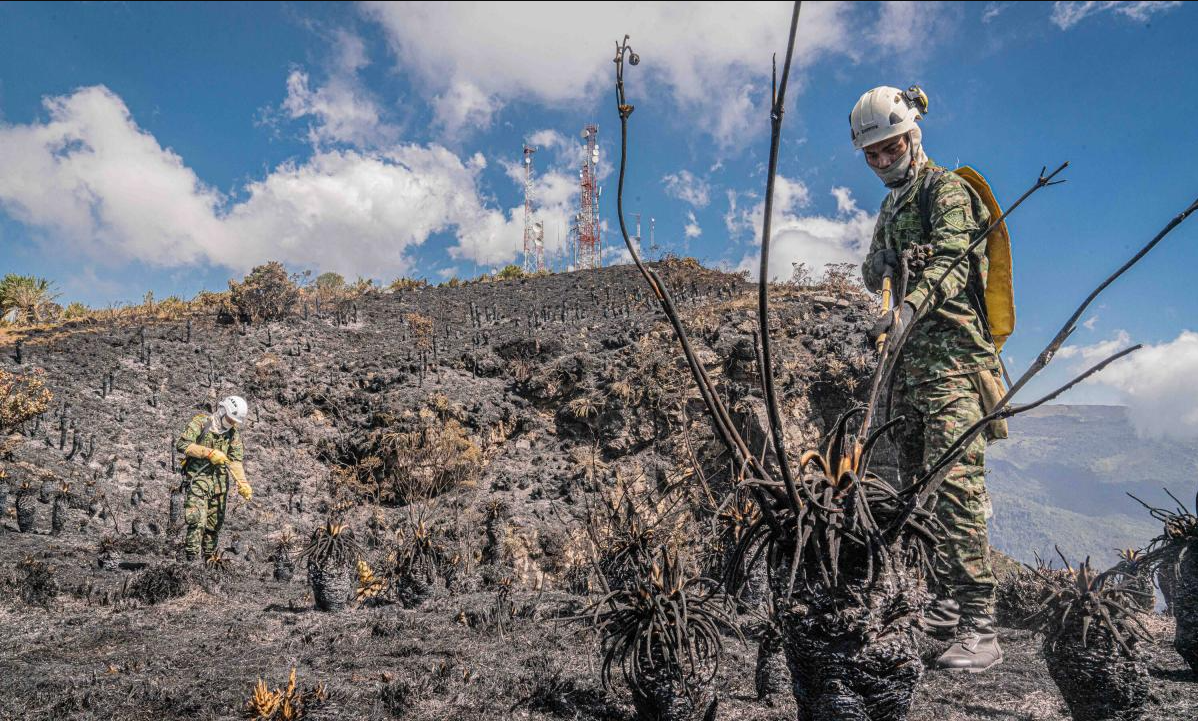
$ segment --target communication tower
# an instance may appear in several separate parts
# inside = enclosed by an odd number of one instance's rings
[[[527,273],[535,272],[543,267],[543,244],[533,220],[533,182],[532,159],[537,148],[523,145],[523,159],[525,170],[524,197],[523,269]]]
[[[602,246],[599,216],[599,199],[601,191],[598,185],[597,168],[599,157],[597,142],[598,126],[590,123],[581,131],[586,143],[586,150],[580,172],[580,202],[575,228],[575,268],[580,269],[598,268],[602,266]]]

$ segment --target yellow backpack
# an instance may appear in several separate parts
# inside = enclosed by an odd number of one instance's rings
[[[980,308],[987,322],[996,350],[1001,350],[1006,340],[1014,331],[1016,318],[1013,291],[1013,266],[1009,233],[1005,221],[987,235],[985,243],[985,253],[989,261],[987,281],[984,285],[984,308]],[[1002,215],[1002,210],[989,184],[978,171],[968,166],[963,166],[951,171],[963,180],[976,194],[988,211],[992,222]],[[920,193],[920,209],[926,227],[930,227],[925,193]]]

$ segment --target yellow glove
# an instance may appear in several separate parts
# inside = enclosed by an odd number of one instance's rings
[[[216,465],[223,465],[229,462],[227,455],[223,452],[217,449],[210,449],[207,455],[207,459],[212,463]]]
[[[237,486],[238,493],[248,502],[252,500],[252,488],[247,481],[245,476],[243,463],[239,461],[229,461],[228,466],[229,472]]]
[[[191,458],[206,459],[208,456],[210,449],[195,443],[190,443],[184,451],[184,455]]]

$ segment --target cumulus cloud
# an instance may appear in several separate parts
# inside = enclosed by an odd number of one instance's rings
[[[710,201],[710,187],[704,180],[695,176],[687,170],[683,169],[676,173],[665,175],[662,180],[666,194],[689,204],[696,208],[706,207]]]
[[[1124,330],[1117,330],[1114,338],[1088,345],[1066,345],[1059,349],[1057,356],[1062,359],[1079,359],[1089,364],[1095,363],[1131,345],[1129,333]],[[1090,325],[1088,321],[1086,325],[1089,329]]]
[[[1086,1],[1082,2],[1064,1],[1055,2],[1051,18],[1052,23],[1062,30],[1068,30],[1087,18],[1105,12],[1112,12],[1139,22],[1146,22],[1155,14],[1173,9],[1182,5],[1179,0],[1169,1]]]
[[[1171,341],[1145,347],[1110,366],[1089,382],[1115,389],[1129,409],[1129,415],[1138,433],[1144,436],[1190,440],[1198,437],[1198,384],[1193,383],[1198,374],[1198,333],[1187,330]],[[1110,341],[1117,348],[1117,341],[1126,342],[1122,337]]]
[[[532,132],[527,138],[528,144],[542,151],[548,150],[558,154],[563,158],[571,158],[579,154],[582,150],[582,145],[568,138],[562,133],[553,129],[543,129]]]
[[[877,216],[859,209],[848,188],[836,187],[830,191],[837,201],[837,213],[833,216],[801,213],[802,209],[809,203],[809,191],[801,182],[778,175],[776,181],[770,257],[771,280],[784,280],[790,278],[795,263],[804,263],[808,270],[818,275],[827,265],[837,263],[860,263],[867,252]],[[743,211],[736,227],[752,227],[756,237],[760,237],[765,204],[760,201],[751,208]],[[743,258],[739,267],[752,273],[758,273],[760,253],[755,250]]]
[[[137,128],[123,102],[105,87],[90,87],[67,96],[44,99],[48,122],[0,127],[0,201],[8,215],[28,225],[40,227],[54,234],[87,242],[87,250],[96,257],[139,258],[151,264],[168,265],[194,263],[207,257],[210,248],[225,251],[233,245],[232,238],[216,216],[223,201],[221,194],[203,183],[175,152],[162,148],[152,136]]]
[[[687,239],[696,238],[700,237],[702,234],[702,230],[693,211],[688,211],[688,219],[686,224],[684,227],[684,234]]]
[[[347,144],[362,147],[376,146],[396,141],[399,136],[399,129],[385,121],[378,102],[358,78],[358,72],[368,65],[364,44],[360,37],[345,31],[337,31],[334,35],[334,51],[325,83],[314,86],[309,72],[298,68],[291,71],[287,80],[287,95],[282,105],[282,111],[292,120],[309,119],[308,139],[316,147],[334,144]]]
[[[450,254],[480,263],[503,263],[514,259],[522,234],[513,208],[505,212],[487,205],[478,194],[478,175],[487,165],[481,153],[465,159],[438,145],[397,144],[382,152],[353,149],[318,150],[304,163],[286,163],[244,187],[244,200],[237,202],[203,183],[181,158],[137,125],[123,101],[107,88],[96,86],[44,100],[49,119],[25,125],[0,126],[0,205],[9,216],[39,231],[65,252],[77,252],[106,264],[135,260],[165,268],[207,263],[242,271],[270,259],[353,275],[377,277],[411,271],[408,251],[438,233],[452,233],[458,239]],[[554,177],[542,180],[546,197],[561,197],[565,180]]]
[[[490,125],[492,116],[502,106],[498,99],[485,93],[473,83],[467,80],[458,80],[451,83],[445,91],[433,98],[432,105],[437,123],[449,137],[455,138],[463,135],[467,131],[484,129]]]
[[[662,2],[577,3],[570,4],[365,2],[360,5],[365,16],[379,23],[401,65],[437,93],[447,92],[455,84],[469,84],[488,100],[489,109],[519,98],[559,106],[598,96],[611,82],[613,41],[627,33],[643,61],[634,71],[643,81],[662,84],[675,102],[692,112],[701,129],[725,147],[737,142],[744,132],[760,132],[760,117],[769,90],[770,52],[784,53],[791,3],[765,2],[681,4]],[[941,9],[936,7],[918,12],[885,8],[874,18],[872,8],[860,9],[849,3],[818,3],[804,6],[796,49],[798,66],[807,66],[823,55],[838,54],[856,59],[862,52],[858,29],[863,26],[919,28]]]

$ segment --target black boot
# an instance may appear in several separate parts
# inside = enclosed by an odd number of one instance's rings
[[[949,598],[935,598],[925,613],[923,621],[924,629],[928,636],[941,641],[950,641],[954,639],[960,619],[960,608],[957,602]]]
[[[936,667],[944,670],[965,671],[972,673],[983,672],[1001,663],[1003,658],[992,616],[963,618],[958,628],[955,641],[936,661]]]

